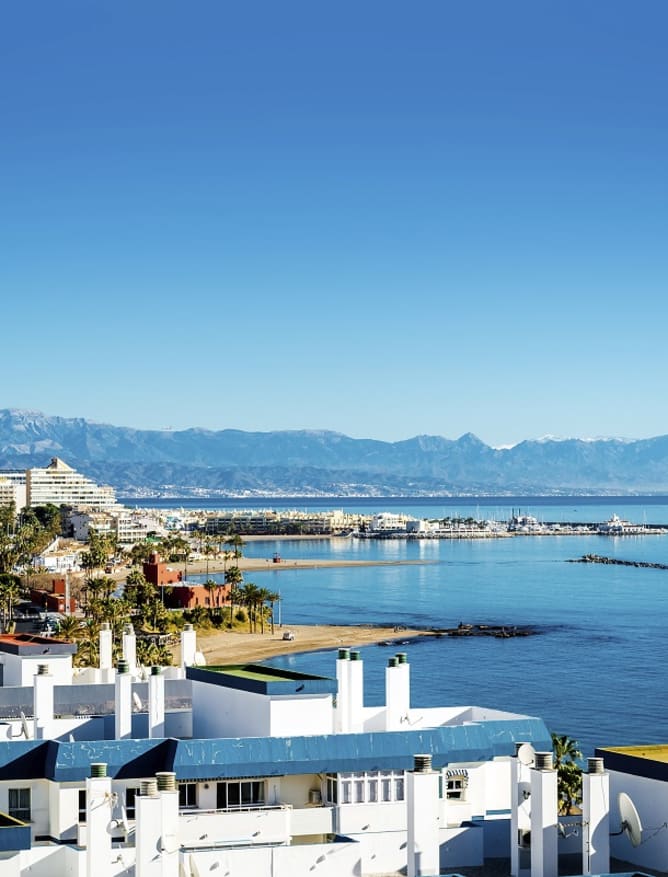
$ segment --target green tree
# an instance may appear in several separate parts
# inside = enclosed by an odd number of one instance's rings
[[[235,561],[238,561],[242,556],[242,549],[245,543],[239,534],[235,533],[225,540],[224,544],[230,546],[231,550],[232,550]]]
[[[57,627],[56,638],[71,642],[77,642],[83,633],[83,627],[82,620],[76,616],[69,615],[62,618]]]
[[[275,629],[275,604],[281,600],[280,593],[270,590],[266,598],[267,602],[270,604],[270,614],[271,632],[273,636]]]
[[[243,603],[248,612],[249,632],[256,632],[258,606],[261,601],[261,591],[254,583],[248,582],[240,589]]]
[[[230,628],[234,623],[234,607],[236,603],[240,605],[243,601],[243,594],[240,587],[243,581],[243,576],[239,567],[235,565],[225,570],[224,577],[225,584],[230,585]]]
[[[3,630],[7,630],[11,626],[13,619],[13,609],[23,595],[21,580],[19,576],[9,573],[2,573],[0,576],[0,617]]]
[[[558,798],[559,814],[564,815],[570,814],[572,808],[581,802],[582,778],[582,769],[578,763],[582,758],[582,752],[578,749],[577,741],[566,735],[560,735],[553,733],[552,738],[555,766],[558,776]]]

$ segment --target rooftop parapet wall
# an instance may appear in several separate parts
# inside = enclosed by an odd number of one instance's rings
[[[206,668],[186,667],[186,678],[203,683],[270,696],[286,696],[324,694],[336,694],[337,688],[336,680],[326,677],[317,676],[253,664],[233,665],[210,666]]]

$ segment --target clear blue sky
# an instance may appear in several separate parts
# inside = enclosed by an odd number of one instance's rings
[[[395,440],[423,433],[455,437],[469,430],[495,446],[545,434],[647,436],[667,433],[668,123],[668,4],[663,0],[363,2],[185,0],[178,2],[21,1],[0,10],[1,225],[0,243],[2,406],[145,428],[333,429],[353,436]]]

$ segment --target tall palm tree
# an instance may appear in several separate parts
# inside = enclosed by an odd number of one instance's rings
[[[241,592],[240,586],[243,580],[243,576],[239,567],[235,565],[225,570],[224,576],[225,584],[230,585],[230,626],[233,626],[234,618],[234,605],[236,600],[243,600],[243,595]]]
[[[552,738],[555,766],[558,776],[558,791],[559,813],[563,815],[570,813],[572,807],[581,802],[582,770],[578,763],[582,758],[582,753],[578,748],[577,741],[566,735],[560,735],[553,733]]]
[[[240,589],[243,595],[243,601],[248,610],[249,632],[254,632],[256,628],[257,612],[261,591],[254,583],[248,582]]]
[[[243,539],[239,534],[235,533],[225,540],[225,545],[229,545],[233,552],[234,559],[238,561],[242,554],[242,550],[244,543]]]
[[[12,623],[14,606],[18,603],[22,595],[22,589],[20,577],[9,573],[4,573],[0,575],[0,610],[3,630]]]
[[[270,590],[266,598],[270,605],[271,615],[270,614],[271,632],[273,636],[275,629],[275,616],[274,612],[275,608],[275,604],[280,601],[281,597],[279,592],[272,591]]]

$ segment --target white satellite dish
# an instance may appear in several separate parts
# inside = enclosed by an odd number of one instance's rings
[[[189,865],[192,877],[200,877],[200,873],[193,854],[190,854],[189,859]]]
[[[523,743],[518,747],[517,754],[517,758],[520,764],[531,767],[535,765],[535,751],[533,747],[530,743]]]
[[[143,704],[141,699],[137,692],[133,690],[132,695],[133,704],[137,712],[143,710]]]
[[[630,797],[624,792],[620,792],[618,796],[618,805],[621,821],[621,830],[615,834],[626,834],[633,846],[636,847],[640,845],[642,841],[642,824],[636,808]]]

